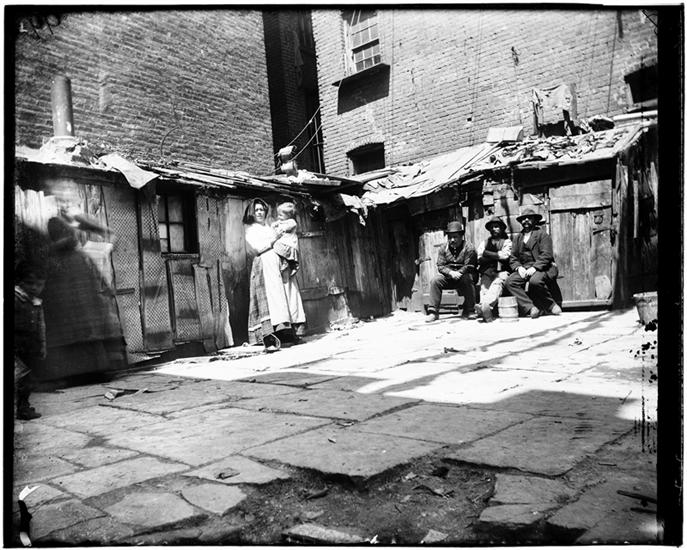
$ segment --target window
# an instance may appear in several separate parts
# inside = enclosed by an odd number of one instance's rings
[[[629,87],[630,97],[630,103],[639,106],[643,104],[654,103],[657,101],[658,93],[658,77],[657,66],[655,65],[645,66],[625,76],[625,80]]]
[[[384,148],[383,144],[376,143],[364,146],[348,153],[348,155],[351,160],[353,168],[353,174],[359,174],[383,168],[385,167]]]
[[[196,239],[194,207],[195,201],[193,193],[166,193],[158,195],[158,218],[161,253],[194,253],[198,251]]]
[[[348,68],[350,73],[355,73],[374,66],[381,62],[381,56],[377,20],[377,15],[375,10],[353,10],[346,13],[344,17],[347,25],[347,34]]]

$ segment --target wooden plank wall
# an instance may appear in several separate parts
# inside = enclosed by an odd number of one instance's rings
[[[252,264],[252,258],[248,256],[245,241],[245,233],[242,219],[249,200],[235,197],[226,197],[222,202],[223,245],[224,249],[221,262],[222,296],[226,297],[231,331],[235,345],[248,341],[248,317],[250,272]]]

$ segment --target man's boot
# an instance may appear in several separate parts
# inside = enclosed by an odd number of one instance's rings
[[[20,420],[31,420],[36,419],[41,417],[42,415],[37,412],[34,408],[30,406],[28,399],[28,395],[21,391],[17,396],[17,405],[16,418]]]
[[[439,317],[437,312],[433,311],[428,311],[426,316],[425,317],[425,322],[429,323],[437,321]]]

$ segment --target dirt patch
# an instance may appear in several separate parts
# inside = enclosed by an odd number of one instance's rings
[[[312,472],[294,471],[291,479],[259,488],[231,514],[246,525],[241,534],[241,544],[273,544],[283,542],[282,531],[301,523],[312,523],[359,533],[366,538],[376,537],[380,544],[395,544],[417,545],[431,529],[447,534],[446,542],[459,541],[463,543],[490,539],[473,528],[489,497],[493,494],[494,476],[491,472],[466,465],[453,465],[444,462],[439,454],[422,458],[394,471],[391,475],[371,482],[364,487],[357,487],[341,479],[332,480]]]

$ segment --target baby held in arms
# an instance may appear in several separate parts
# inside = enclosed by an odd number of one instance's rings
[[[276,231],[282,231],[281,235],[273,245],[273,249],[280,258],[280,271],[285,272],[287,269],[290,278],[299,270],[299,253],[298,248],[297,225],[295,218],[295,204],[288,202],[280,204],[277,208],[277,220],[272,224],[272,228]]]

